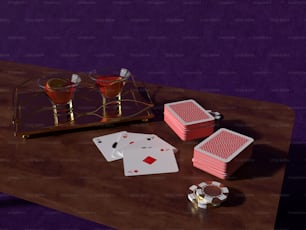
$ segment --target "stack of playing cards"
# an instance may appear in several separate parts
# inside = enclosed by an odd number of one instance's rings
[[[156,135],[152,134],[133,133],[124,131],[114,133],[93,138],[93,141],[108,162],[118,160],[123,158],[124,172],[125,176],[132,176],[153,174],[168,173],[178,172],[178,168],[175,156],[177,149]]]
[[[191,140],[206,137],[210,135],[214,132],[215,124],[215,119],[209,112],[199,105],[195,100],[189,99],[190,100],[185,100],[177,102],[170,103],[164,104],[164,120],[170,127],[180,138],[180,139],[185,141],[187,140]]]
[[[225,179],[231,175],[244,163],[250,158],[252,150],[252,144],[254,141],[254,139],[236,132],[223,128],[221,128],[196,146],[194,147],[193,166],[209,173],[221,179]]]

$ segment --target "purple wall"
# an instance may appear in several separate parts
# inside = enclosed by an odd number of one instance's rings
[[[260,0],[240,1],[236,0],[179,0],[175,1],[165,0],[115,0],[109,1],[87,0],[71,1],[47,0],[35,1],[9,0],[0,2],[0,59],[80,71],[87,71],[95,67],[128,67],[138,79],[174,86],[276,102],[286,104],[296,110],[296,120],[293,137],[293,143],[305,143],[306,91],[306,8],[305,1],[288,0],[284,1]]]
[[[165,0],[123,0],[101,1],[88,0],[70,1],[49,0],[37,1],[8,0],[1,1],[0,18],[0,59],[82,71],[87,71],[95,67],[125,66],[131,69],[137,78],[152,82],[181,87],[283,103],[292,107],[296,112],[296,123],[293,142],[305,142],[303,131],[306,127],[304,120],[306,116],[306,36],[305,4],[300,1],[279,1],[259,0],[241,1],[219,0],[212,1],[196,0],[175,1]]]

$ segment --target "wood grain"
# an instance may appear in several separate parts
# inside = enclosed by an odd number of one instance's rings
[[[272,103],[190,90],[147,84],[155,105],[154,112],[156,117],[148,123],[136,122],[105,128],[40,137],[26,140],[13,136],[12,117],[12,88],[29,78],[53,69],[43,67],[0,61],[0,150],[0,191],[16,196],[29,201],[119,229],[273,229],[283,180],[294,118],[294,112],[286,106]],[[220,181],[231,189],[229,198],[220,208],[195,211],[187,200],[188,186],[207,180],[219,180],[214,177],[193,167],[191,161],[194,147],[200,140],[182,142],[163,120],[163,103],[192,98],[205,108],[221,112],[225,118],[221,126],[252,136],[255,140],[252,159],[236,172],[231,180]],[[122,130],[146,133],[155,133],[179,149],[176,156],[180,171],[178,173],[132,177],[124,177],[122,161],[107,163],[92,142],[91,138]]]

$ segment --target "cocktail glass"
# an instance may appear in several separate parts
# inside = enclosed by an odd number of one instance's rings
[[[74,122],[74,117],[72,100],[76,89],[79,85],[81,81],[80,76],[76,74],[66,73],[54,73],[42,77],[37,80],[39,87],[42,88],[48,97],[52,105],[53,112],[54,118],[54,124],[57,125],[63,121],[69,121]]]
[[[123,68],[116,70],[94,70],[89,73],[89,77],[94,80],[96,85],[99,90],[102,97],[103,117],[104,118],[116,116],[122,116],[121,98],[122,100],[121,95],[124,85],[131,75],[130,70]],[[114,105],[117,109],[116,114],[112,113]]]

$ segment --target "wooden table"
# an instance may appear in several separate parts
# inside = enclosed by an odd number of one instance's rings
[[[151,122],[137,122],[105,128],[40,137],[26,140],[13,135],[12,118],[12,89],[26,79],[50,69],[42,67],[0,61],[0,126],[0,191],[42,205],[118,229],[268,229],[273,229],[275,221],[285,169],[294,118],[294,114],[291,109],[283,105],[228,96],[148,84],[155,107],[154,112],[156,116]],[[225,117],[222,126],[255,138],[252,159],[236,172],[231,180],[222,181],[193,167],[191,161],[194,147],[200,140],[183,142],[176,135],[162,120],[163,104],[167,102],[193,98],[205,108],[221,112]],[[179,167],[179,173],[131,177],[124,177],[122,161],[107,163],[92,142],[93,137],[122,130],[134,132],[155,133],[179,149],[176,156]],[[206,180],[218,180],[230,188],[229,199],[219,208],[195,211],[187,199],[189,186]]]

